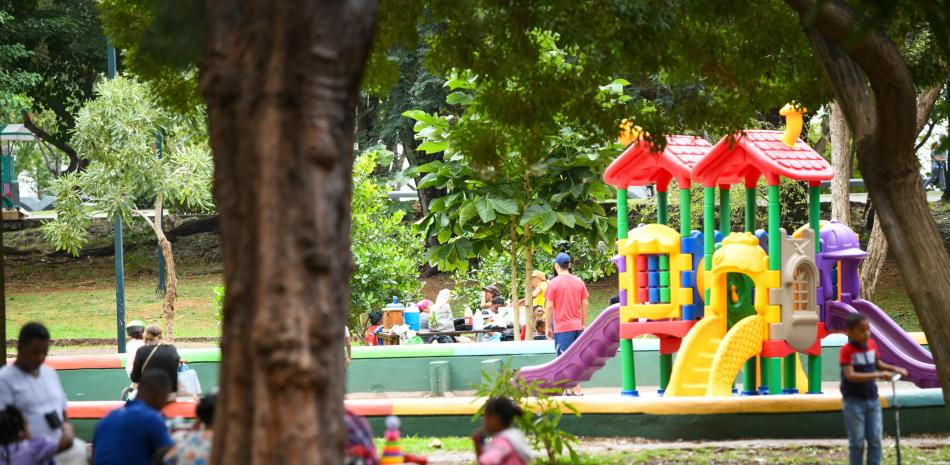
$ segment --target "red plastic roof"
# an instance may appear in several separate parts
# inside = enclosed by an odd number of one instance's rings
[[[707,186],[713,186],[717,184],[734,183],[736,179],[744,179],[747,186],[754,186],[760,176],[764,175],[770,184],[777,183],[780,176],[796,180],[815,183],[832,179],[833,173],[832,168],[824,158],[801,140],[797,140],[794,147],[790,147],[782,142],[783,132],[770,130],[747,130],[739,134],[733,141],[728,136],[719,141],[699,163],[692,169],[692,179]]]
[[[698,137],[679,135],[671,135],[666,138],[667,143],[664,151],[660,153],[653,152],[653,145],[643,140],[631,145],[607,168],[604,174],[605,182],[617,188],[626,188],[632,186],[642,186],[656,183],[658,191],[665,191],[670,180],[675,178],[681,187],[688,187],[690,183],[690,174],[694,167],[706,154],[712,146],[707,140]]]

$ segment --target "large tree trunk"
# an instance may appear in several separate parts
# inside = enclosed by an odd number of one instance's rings
[[[950,302],[950,261],[922,191],[918,162],[913,151],[916,135],[914,84],[905,61],[894,44],[881,29],[873,29],[856,41],[855,32],[863,25],[863,17],[839,0],[823,1],[818,12],[813,11],[819,3],[815,0],[785,0],[801,14],[803,20],[814,18],[805,28],[834,93],[847,119],[853,135],[859,164],[885,234],[889,237],[899,269],[933,353],[945,399],[950,407],[950,313],[946,312],[946,302]]]
[[[888,242],[875,213],[871,210],[872,225],[867,247],[868,255],[861,267],[860,277],[862,293],[868,300],[875,294],[878,281],[886,261],[888,250]],[[926,88],[917,100],[916,113],[916,133],[920,133],[924,128],[940,94],[943,82]],[[873,210],[873,203],[869,202],[868,206]],[[915,155],[919,145],[915,145],[914,150]]]
[[[174,320],[176,308],[177,296],[177,276],[174,258],[171,243],[164,232],[163,227],[161,222],[163,206],[163,193],[158,193],[155,200],[154,219],[150,219],[147,215],[139,212],[142,217],[153,230],[155,234],[164,259],[165,265],[166,290],[164,295],[163,314],[165,321],[165,337],[170,341],[174,341]]]
[[[350,212],[354,115],[362,72],[373,39],[377,2],[373,0],[326,1],[306,0],[206,0],[205,60],[201,68],[201,87],[208,105],[210,136],[216,168],[214,192],[220,215],[226,289],[222,342],[222,358],[212,463],[217,465],[342,464],[345,433],[343,421],[344,374],[343,341],[348,312],[348,280],[353,266],[350,250]]]
[[[832,218],[846,225],[851,225],[850,202],[850,188],[849,184],[851,169],[852,158],[850,146],[850,133],[847,126],[847,122],[837,103],[832,103],[830,110],[831,155],[834,174],[831,185],[832,203],[831,201]]]

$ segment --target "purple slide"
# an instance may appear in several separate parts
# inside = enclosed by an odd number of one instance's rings
[[[593,374],[604,366],[607,360],[615,356],[619,346],[619,314],[620,304],[611,306],[605,310],[588,326],[577,340],[559,357],[545,364],[521,368],[518,375],[529,381],[542,381],[542,387],[547,388],[555,387],[567,389],[590,380]]]
[[[921,346],[882,310],[871,302],[859,299],[851,301],[851,305],[835,301],[827,301],[825,306],[826,322],[829,330],[845,330],[844,320],[850,313],[860,313],[868,318],[873,338],[880,352],[881,358],[884,362],[905,368],[909,374],[909,380],[915,383],[919,388],[930,388],[939,387],[937,376],[932,354]]]

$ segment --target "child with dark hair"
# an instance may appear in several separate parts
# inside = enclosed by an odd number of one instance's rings
[[[368,313],[369,325],[364,334],[364,343],[369,346],[373,346],[378,345],[377,333],[381,326],[383,318],[382,312],[376,311]]]
[[[58,451],[65,449],[73,442],[73,431],[70,423],[64,423],[62,427],[63,433],[58,443],[45,436],[31,437],[27,423],[19,409],[11,405],[0,413],[0,465],[46,465]]]
[[[212,393],[201,398],[196,407],[196,415],[198,419],[190,430],[176,432],[172,437],[174,445],[164,456],[163,465],[207,465],[210,461],[211,450],[213,441],[213,420],[217,393]]]
[[[843,414],[849,442],[849,464],[854,465],[864,465],[865,441],[867,445],[867,465],[879,465],[881,461],[882,416],[876,380],[889,380],[896,372],[906,377],[907,373],[905,369],[884,363],[878,357],[876,345],[870,337],[870,326],[866,316],[859,314],[851,314],[846,319],[846,326],[848,341],[841,349],[839,355],[839,363],[842,368],[840,387],[843,399]]]
[[[535,331],[534,340],[547,340],[546,333],[546,321],[542,318],[540,318],[535,321]]]
[[[523,416],[523,410],[506,397],[495,397],[488,400],[484,409],[482,428],[474,432],[472,437],[475,444],[478,465],[524,465],[530,462],[532,457],[532,451],[524,434],[519,430],[512,426],[515,418]],[[492,440],[486,444],[488,437]]]

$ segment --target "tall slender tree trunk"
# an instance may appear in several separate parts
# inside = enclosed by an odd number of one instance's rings
[[[532,340],[535,334],[535,316],[533,298],[533,293],[534,289],[532,279],[533,271],[533,259],[534,245],[528,245],[525,249],[525,298],[526,323],[525,340]],[[530,241],[530,234],[526,226],[526,241]]]
[[[518,270],[518,259],[517,224],[516,219],[512,216],[510,230],[510,245],[511,267],[511,289],[510,293],[512,309],[514,334],[516,338],[520,335],[520,306],[518,305],[519,293]]]
[[[874,296],[879,277],[886,261],[887,251],[887,240],[876,214],[872,218],[873,224],[870,234],[867,247],[868,254],[861,265],[860,276],[861,292],[862,298],[869,300]]]
[[[831,185],[832,203],[831,201],[832,218],[846,225],[851,225],[850,201],[850,191],[849,180],[851,172],[852,156],[851,152],[850,135],[845,117],[836,101],[831,105],[830,112],[831,154],[834,175]]]
[[[950,261],[923,193],[918,161],[913,151],[916,135],[914,83],[904,58],[882,29],[872,28],[855,40],[855,33],[863,28],[864,18],[841,0],[785,0],[801,15],[807,34],[850,127],[855,143],[858,161],[884,232],[890,238],[897,264],[933,353],[945,399],[950,407],[950,313],[946,312],[946,303],[950,301]]]
[[[176,310],[177,296],[177,276],[175,263],[171,243],[164,232],[161,221],[163,208],[163,194],[157,193],[154,207],[154,219],[151,219],[140,211],[139,213],[146,222],[153,230],[155,234],[165,262],[166,291],[164,297],[163,310],[163,314],[165,322],[165,337],[170,341],[174,341],[174,319]]]
[[[531,243],[532,234],[530,224],[524,225],[525,249],[525,293],[526,325],[525,340],[532,340],[535,333],[535,316],[533,300],[533,259],[534,247]],[[525,173],[525,196],[528,200],[532,198],[531,185],[531,172],[529,168]],[[530,167],[530,160],[526,160],[526,165]]]
[[[205,60],[201,68],[201,88],[208,105],[210,137],[216,167],[214,192],[219,211],[226,289],[223,313],[222,358],[212,463],[216,465],[293,465],[341,464],[345,439],[343,335],[348,313],[348,279],[353,267],[350,249],[350,212],[354,115],[361,77],[373,37],[377,4],[375,0],[248,0],[242,1],[206,0]]]

